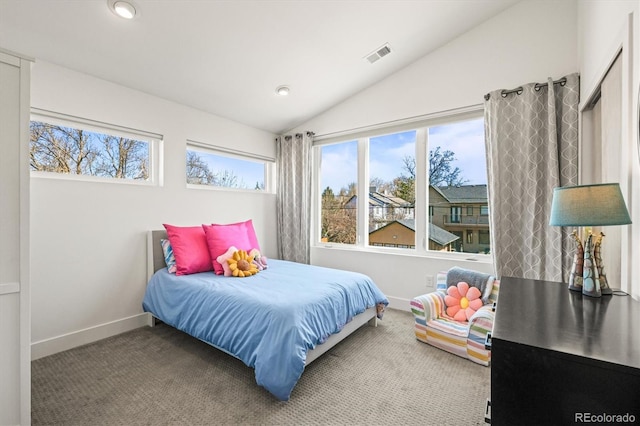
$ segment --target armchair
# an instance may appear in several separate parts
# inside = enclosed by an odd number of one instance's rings
[[[415,322],[414,329],[416,337],[419,341],[429,344],[482,365],[489,366],[491,360],[490,337],[492,331],[496,304],[499,291],[499,280],[489,277],[485,284],[492,287],[486,290],[485,304],[478,309],[467,321],[457,321],[446,314],[445,298],[447,289],[447,276],[454,268],[449,271],[438,273],[436,291],[415,297],[410,303]],[[455,267],[457,274],[461,271],[466,274],[474,275],[473,271],[464,270]]]

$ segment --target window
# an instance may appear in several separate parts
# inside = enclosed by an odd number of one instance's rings
[[[316,137],[314,151],[318,173],[316,182],[319,210],[317,218],[317,241],[381,248],[386,247],[411,251],[463,251],[469,253],[490,253],[489,237],[487,179],[482,111],[478,108],[455,115],[426,118],[417,125],[397,123],[387,131],[384,127],[360,130],[344,137]]]
[[[369,160],[368,164],[369,180],[368,203],[369,207],[368,222],[368,240],[370,245],[383,245],[387,247],[408,248],[415,246],[415,225],[414,217],[415,195],[415,163],[416,131],[409,131],[373,137],[369,138]]]
[[[357,141],[350,141],[341,143],[323,146],[320,150],[320,160],[321,164],[320,177],[321,196],[320,200],[321,210],[321,226],[320,237],[322,242],[346,244],[355,244],[357,239],[357,232],[356,228],[358,208],[357,195],[357,167],[353,166],[357,163],[358,151]]]
[[[45,176],[79,177],[85,179],[124,181],[147,184],[155,182],[154,176],[157,170],[154,151],[162,136],[93,121],[34,109],[30,126],[30,167],[33,173]]]
[[[271,166],[275,160],[253,154],[231,151],[225,148],[216,147],[188,140],[186,154],[186,184],[195,187],[211,187],[240,190],[263,191],[270,191],[270,183]]]
[[[454,206],[450,208],[450,217],[449,222],[452,223],[459,223],[461,222],[462,208],[458,206]]]

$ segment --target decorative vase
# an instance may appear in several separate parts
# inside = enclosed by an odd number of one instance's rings
[[[595,266],[592,253],[593,247],[593,235],[590,233],[585,241],[584,250],[583,277],[582,293],[587,296],[594,297],[601,297],[600,280],[599,282],[598,271]]]
[[[583,274],[584,252],[583,246],[581,241],[576,231],[574,230],[571,235],[575,240],[577,244],[576,251],[574,255],[574,259],[569,279],[569,289],[575,291],[582,291],[583,281]]]

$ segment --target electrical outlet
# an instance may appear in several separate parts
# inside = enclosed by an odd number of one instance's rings
[[[434,276],[432,275],[427,275],[426,278],[426,288],[429,289],[434,289],[435,285],[434,280]]]

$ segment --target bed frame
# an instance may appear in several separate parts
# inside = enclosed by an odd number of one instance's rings
[[[324,353],[362,326],[367,323],[372,326],[377,326],[377,315],[376,308],[372,307],[355,317],[348,323],[344,327],[340,332],[332,335],[322,344],[318,345],[313,349],[307,352],[306,365],[308,365]],[[165,230],[150,230],[147,236],[147,280],[148,282],[156,271],[166,266],[160,240],[168,238]],[[147,324],[152,327],[155,325],[156,320],[149,312]]]

